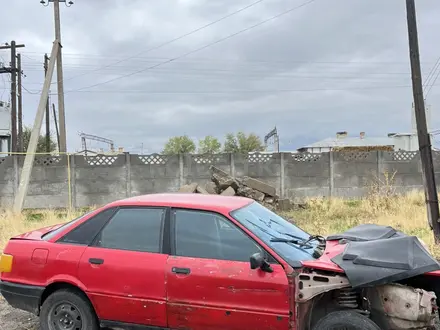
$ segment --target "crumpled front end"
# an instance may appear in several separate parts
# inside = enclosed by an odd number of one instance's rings
[[[410,329],[426,329],[435,325],[437,308],[436,301],[437,298],[434,292],[430,292],[422,289],[406,286],[399,284],[389,284],[370,288],[365,290],[364,299],[367,300],[370,306],[370,310],[373,320],[391,330]]]
[[[435,329],[435,323],[439,321],[437,315],[437,298],[434,292],[409,285],[394,283],[364,288],[353,288],[345,274],[337,274],[332,272],[316,271],[305,268],[296,277],[296,307],[297,325],[299,330],[308,330],[313,328],[317,321],[332,311],[343,310],[352,310],[368,317],[383,330],[422,330]]]

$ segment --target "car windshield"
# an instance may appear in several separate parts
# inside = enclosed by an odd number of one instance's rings
[[[253,202],[247,206],[231,212],[231,216],[252,232],[281,256],[285,260],[290,263],[295,261],[308,260],[316,259],[313,255],[313,249],[308,248],[297,243],[303,242],[309,239],[310,235],[295,225],[256,202]],[[311,242],[307,245],[316,247],[315,243]]]

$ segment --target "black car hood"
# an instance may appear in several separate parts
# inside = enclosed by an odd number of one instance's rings
[[[371,224],[365,224],[350,229],[343,233],[334,235],[327,237],[327,241],[339,240],[341,244],[347,244],[343,252],[330,260],[344,270],[353,288],[372,286],[395,282],[436,270],[440,270],[440,265],[423,246],[418,238],[414,236],[409,236],[388,226],[382,226]]]

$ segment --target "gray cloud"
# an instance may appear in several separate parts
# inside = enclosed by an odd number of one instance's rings
[[[186,57],[147,71],[81,92],[66,93],[68,146],[71,151],[81,148],[78,130],[106,137],[134,152],[139,152],[142,144],[145,152],[160,151],[165,141],[173,135],[186,134],[198,139],[210,134],[223,138],[226,133],[242,130],[264,136],[275,124],[279,129],[282,146],[297,146],[334,135],[339,129],[353,132],[366,131],[369,136],[382,136],[391,131],[406,131],[410,130],[411,88],[401,87],[411,85],[407,38],[405,7],[403,1],[355,0],[318,1],[272,21]],[[62,8],[62,28],[66,92],[109,80],[179,56],[249,27],[304,2],[300,0],[266,0],[249,9],[174,43],[101,70],[96,69],[135,55],[208,23],[250,4],[253,0],[229,1],[180,0],[172,2],[147,0],[126,2],[112,1],[78,1],[69,9]],[[31,91],[39,91],[43,81],[41,62],[45,52],[50,53],[53,37],[52,7],[43,8],[35,1],[10,1],[10,12],[23,12],[23,20],[15,20],[12,15],[2,20],[2,42],[14,39],[27,44],[24,52],[25,87]],[[422,65],[425,77],[440,55],[438,40],[440,4],[437,0],[425,0],[417,3]],[[440,106],[440,89],[434,86],[427,100],[433,109],[432,122],[434,127],[440,126],[440,118],[435,109]],[[38,95],[25,94],[25,123],[31,124],[38,104]],[[0,52],[3,58],[8,59],[8,53]],[[56,104],[56,94],[51,100]],[[56,84],[51,91],[56,93]]]

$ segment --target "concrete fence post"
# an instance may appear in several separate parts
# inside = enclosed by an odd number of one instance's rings
[[[284,198],[285,194],[285,155],[284,153],[280,153],[280,198]]]
[[[68,153],[67,157],[70,157],[69,166],[70,164],[70,182],[71,200],[71,204],[73,209],[76,209],[77,205],[76,180],[76,172],[75,155],[69,155]]]
[[[377,170],[375,182],[376,181],[377,181],[376,184],[377,184],[379,189],[381,188],[381,173],[383,173],[383,154],[381,151],[377,151],[377,167],[376,172]]]
[[[19,181],[20,183],[20,178],[19,171],[20,173],[19,164],[19,156],[17,155],[13,155],[10,157],[13,157],[14,175],[13,193],[15,198],[18,191]]]
[[[179,189],[184,185],[186,184],[184,180],[185,180],[184,175],[184,154],[179,154]]]
[[[131,197],[132,195],[131,176],[131,163],[130,154],[127,152],[125,152],[125,161],[126,179],[126,197]]]
[[[330,198],[334,197],[334,152],[330,151],[329,154],[329,196]]]
[[[230,155],[230,175],[233,177],[235,177],[235,157],[233,153],[228,154]]]

